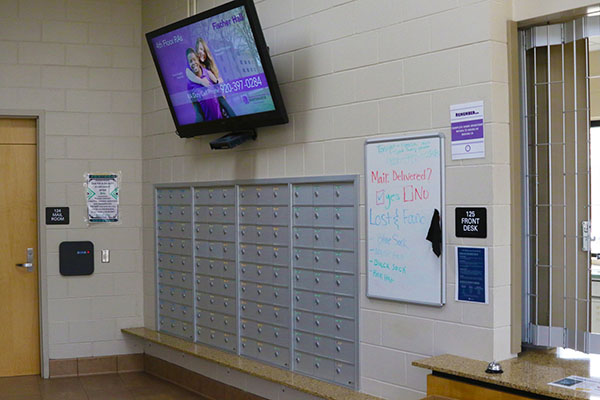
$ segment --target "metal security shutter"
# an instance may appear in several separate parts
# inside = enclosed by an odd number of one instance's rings
[[[590,252],[583,249],[582,224],[590,221],[589,160],[589,86],[588,49],[589,17],[568,23],[534,28],[521,32],[522,57],[521,65],[523,109],[524,189],[524,306],[524,337],[526,342],[542,346],[567,347],[586,352],[592,352],[590,330]],[[590,20],[600,27],[600,19]]]

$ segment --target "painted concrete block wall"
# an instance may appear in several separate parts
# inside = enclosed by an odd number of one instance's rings
[[[259,129],[258,140],[232,151],[210,152],[208,142],[217,136],[183,139],[177,137],[147,46],[142,46],[142,127],[144,243],[144,316],[146,327],[155,328],[152,187],[155,183],[339,174],[360,174],[364,191],[363,145],[366,138],[440,130],[447,136],[447,206],[444,222],[448,228],[446,256],[448,266],[447,303],[443,309],[368,299],[365,295],[365,227],[364,192],[361,196],[361,236],[360,257],[362,293],[360,301],[361,391],[387,398],[417,399],[424,396],[426,371],[411,367],[412,360],[433,355],[451,353],[484,360],[510,357],[510,204],[507,43],[506,23],[512,12],[510,1],[420,0],[259,0],[255,1],[290,117],[288,125]],[[462,244],[490,247],[490,303],[484,306],[454,302],[454,248]],[[486,158],[466,161],[452,161],[450,154],[449,105],[478,100],[485,101]],[[459,239],[454,236],[454,206],[487,206],[490,223],[487,240]],[[186,1],[170,2],[154,0],[142,3],[144,33],[187,16]],[[197,2],[202,11],[222,2],[206,0]]]
[[[0,109],[20,111],[41,110],[45,111],[45,153],[42,158],[46,170],[45,203],[41,206],[70,206],[71,225],[46,227],[47,254],[39,257],[39,265],[47,274],[50,358],[64,358],[139,352],[137,344],[127,341],[120,332],[121,327],[138,325],[143,323],[141,178],[141,0],[136,0],[16,0],[0,2]],[[121,210],[122,223],[117,226],[101,225],[90,227],[84,222],[85,211],[84,172],[122,171]],[[58,244],[66,240],[92,240],[95,246],[96,272],[93,276],[65,278],[59,275]],[[100,264],[99,249],[111,249],[111,263]]]
[[[513,20],[518,21],[526,20],[531,18],[535,18],[552,14],[571,10],[582,7],[590,7],[590,12],[598,12],[598,4],[596,1],[584,0],[541,0],[523,1],[515,0],[513,3]]]

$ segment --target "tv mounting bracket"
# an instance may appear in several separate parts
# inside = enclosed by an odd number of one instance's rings
[[[249,129],[251,130],[236,131],[228,134],[210,142],[211,149],[215,150],[230,149],[235,147],[251,139],[256,141],[257,135],[256,129]]]

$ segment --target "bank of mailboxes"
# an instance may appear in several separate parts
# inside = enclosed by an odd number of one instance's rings
[[[290,182],[217,186],[158,187],[156,191],[156,228],[158,311],[159,330],[186,339],[209,345],[314,377],[356,388],[358,359],[357,244],[357,203],[355,181],[354,177],[348,181]]]

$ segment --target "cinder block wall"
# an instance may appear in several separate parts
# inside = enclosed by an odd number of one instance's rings
[[[40,110],[45,112],[45,153],[42,158],[46,171],[46,197],[44,206],[70,206],[71,225],[44,227],[47,239],[47,254],[39,254],[39,267],[47,271],[47,280],[50,358],[65,358],[140,352],[135,343],[127,342],[120,332],[121,327],[139,325],[143,321],[141,215],[141,4],[140,0],[17,0],[0,2],[0,109],[17,111]],[[100,226],[88,227],[84,221],[85,211],[84,172],[122,171],[121,210],[122,223],[117,226]],[[93,240],[96,251],[96,273],[90,277],[65,278],[59,275],[58,260],[58,244],[65,240]],[[112,249],[110,264],[99,264],[99,251],[103,248]]]
[[[368,299],[365,295],[364,192],[361,197],[361,281],[360,345],[361,391],[387,398],[417,399],[424,396],[426,371],[411,367],[412,360],[432,355],[451,353],[484,360],[507,358],[510,354],[510,199],[506,22],[511,17],[511,1],[407,0],[256,0],[256,4],[290,117],[289,125],[259,129],[258,140],[231,151],[210,152],[208,142],[217,136],[188,139],[178,139],[147,46],[143,44],[142,117],[143,121],[144,301],[146,327],[155,328],[152,185],[156,183],[359,173],[364,187],[363,145],[365,138],[440,130],[447,136],[447,208],[444,222],[448,228],[446,256],[448,265],[447,303],[443,309]],[[488,306],[454,302],[454,248],[459,244],[484,245],[490,248],[491,292]],[[486,158],[467,161],[451,161],[449,142],[449,105],[478,100],[485,101]],[[487,240],[456,239],[453,232],[454,206],[487,206],[490,223]],[[143,33],[187,16],[186,2],[144,1],[143,6]],[[223,1],[198,1],[200,9],[209,9]]]

